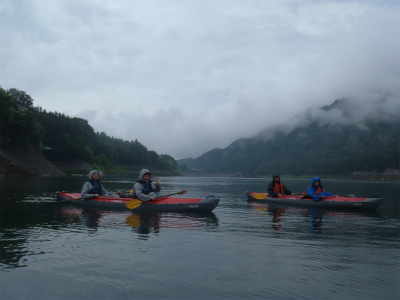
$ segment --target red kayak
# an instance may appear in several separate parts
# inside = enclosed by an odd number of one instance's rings
[[[383,202],[383,198],[379,198],[378,196],[374,196],[367,198],[359,198],[352,196],[336,196],[328,197],[322,200],[316,201],[306,198],[302,195],[283,195],[280,197],[270,197],[268,193],[261,193],[247,192],[248,201],[260,202],[264,202],[272,204],[280,205],[295,206],[305,207],[320,208],[335,209],[348,210],[374,210],[378,208],[381,204]]]
[[[205,198],[188,198],[165,196],[152,201],[146,201],[144,202],[137,199],[130,198],[106,197],[97,197],[89,199],[83,199],[79,193],[69,193],[57,192],[57,199],[59,203],[71,204],[93,208],[127,210],[133,210],[136,212],[161,211],[193,212],[210,212],[218,205],[219,201],[215,196],[208,196]]]

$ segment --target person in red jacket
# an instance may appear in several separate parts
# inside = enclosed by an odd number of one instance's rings
[[[273,174],[273,179],[270,183],[268,187],[268,192],[269,196],[274,197],[279,197],[283,195],[283,194],[288,195],[292,195],[293,193],[284,186],[280,181],[280,175],[278,174]]]

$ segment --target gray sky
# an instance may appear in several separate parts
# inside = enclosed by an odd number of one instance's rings
[[[214,148],[224,148],[238,138],[252,136],[265,127],[288,123],[298,113],[312,107],[326,105],[341,97],[371,98],[382,93],[391,95],[392,102],[400,101],[400,5],[398,1],[334,1],[304,0],[300,1],[270,0],[145,0],[0,0],[0,85],[5,89],[15,88],[24,91],[34,99],[34,106],[87,119],[94,130],[126,140],[137,139],[150,150],[171,155],[177,159],[198,156]]]

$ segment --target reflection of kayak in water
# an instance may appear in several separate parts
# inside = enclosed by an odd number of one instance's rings
[[[177,228],[187,230],[205,230],[218,228],[219,223],[218,219],[213,212],[194,212],[187,213],[183,212],[151,212],[139,213],[127,211],[109,210],[101,210],[90,208],[77,207],[73,205],[64,205],[56,211],[59,218],[64,224],[85,224],[88,228],[109,227],[113,227],[118,223],[124,222],[125,226],[134,228],[139,233],[147,233],[151,231],[158,232],[164,228]]]
[[[287,226],[290,228],[296,221],[292,220],[306,219],[309,219],[311,232],[315,234],[321,234],[322,230],[323,220],[326,218],[336,220],[346,221],[351,223],[371,218],[382,218],[382,216],[377,212],[373,210],[340,210],[305,207],[290,207],[283,205],[272,204],[263,202],[255,202],[249,201],[247,207],[254,210],[254,214],[257,216],[273,217],[271,224],[274,230],[279,230]]]
[[[87,199],[82,199],[80,193],[65,193],[59,192],[57,195],[57,200],[61,203],[65,203],[83,206],[83,207],[87,207],[99,209],[106,209],[129,210],[137,212],[160,211],[189,212],[211,212],[218,204],[220,200],[213,196],[209,196],[205,198],[188,198],[167,196],[151,201],[142,202],[139,200],[130,198],[98,197]],[[133,210],[127,207],[127,203],[131,202],[136,200],[138,203]]]
[[[281,209],[292,214],[300,215],[306,217],[310,216],[312,214],[321,214],[337,218],[359,219],[366,217],[371,217],[382,218],[382,216],[377,212],[373,210],[339,210],[325,209],[308,207],[296,207],[294,206],[290,207],[283,205],[271,204],[263,202],[256,202],[248,201],[248,208],[254,209],[255,213],[263,213],[279,211]]]
[[[214,228],[218,226],[218,220],[214,213],[211,212],[207,213],[192,214],[194,213],[187,214],[183,214],[169,213],[160,212],[162,213],[131,213],[133,214],[125,219],[126,226],[144,230],[152,228],[156,230],[159,230],[163,228],[178,228],[188,230],[201,230],[205,228]]]
[[[280,197],[269,197],[268,193],[261,193],[247,192],[247,200],[254,202],[263,202],[271,204],[290,206],[297,206],[314,208],[329,209],[354,210],[374,210],[378,208],[384,200],[376,196],[364,198],[337,196],[328,197],[322,200],[316,201],[309,199],[305,198],[301,195],[283,195]]]

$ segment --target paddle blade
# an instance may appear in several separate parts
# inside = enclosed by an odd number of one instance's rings
[[[187,191],[185,190],[178,192],[179,195],[185,194]]]
[[[259,193],[257,194],[253,194],[253,195],[255,199],[259,199],[259,200],[267,198],[268,197],[264,194]]]
[[[132,209],[134,209],[140,206],[142,202],[143,201],[136,199],[134,199],[126,203],[127,208]]]

